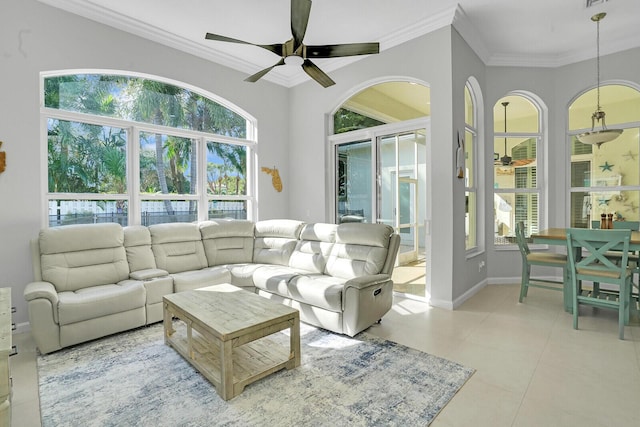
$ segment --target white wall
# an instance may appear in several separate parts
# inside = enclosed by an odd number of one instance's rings
[[[486,251],[478,252],[467,259],[465,243],[465,195],[464,180],[455,177],[455,163],[452,159],[445,165],[449,167],[445,176],[453,181],[453,195],[451,211],[446,213],[452,217],[453,271],[453,278],[450,298],[447,302],[455,308],[470,297],[486,279],[487,268],[479,268],[480,263],[486,264]],[[486,120],[487,114],[485,86],[485,65],[455,29],[452,34],[452,59],[453,65],[452,82],[453,120],[450,139],[451,149],[455,151],[458,131],[462,137],[465,131],[464,92],[465,85],[472,76],[481,87],[481,93],[477,93],[478,98],[478,120],[477,129],[480,134],[486,128]],[[482,177],[484,166],[488,164],[488,159],[493,160],[492,147],[493,138],[483,139],[483,135],[479,134],[476,155],[478,156],[478,187],[487,182],[486,175]],[[478,193],[478,206],[479,212],[477,225],[479,234],[484,229],[481,222],[483,217],[481,211],[484,205],[488,211],[492,212],[493,202],[486,204],[486,190],[483,204],[482,194]],[[482,151],[482,143],[491,146],[491,154],[487,159],[487,150]],[[485,238],[485,250],[489,243]],[[480,237],[478,244],[482,244]]]
[[[329,221],[332,214],[328,211],[330,192],[326,180],[332,169],[328,161],[328,150],[326,141],[328,117],[334,110],[353,94],[366,86],[386,80],[396,80],[400,77],[409,78],[427,84],[431,89],[431,149],[435,157],[428,171],[429,178],[434,184],[432,188],[434,203],[432,217],[432,239],[437,250],[433,250],[432,261],[438,268],[427,268],[428,282],[433,284],[431,291],[432,301],[450,302],[453,265],[453,218],[451,214],[453,203],[454,138],[452,134],[452,98],[451,94],[452,76],[451,41],[452,27],[445,27],[430,34],[389,49],[331,73],[336,85],[324,89],[314,82],[303,84],[291,89],[290,130],[291,137],[290,160],[290,175],[296,177],[290,192],[291,216],[307,221]],[[459,110],[463,120],[463,81],[459,89],[460,103]],[[461,215],[461,235],[464,248],[464,207]],[[464,196],[460,205],[464,206]]]
[[[46,209],[41,202],[41,189],[39,106],[39,72],[64,69],[104,69],[125,70],[152,74],[181,81],[217,94],[253,115],[258,120],[259,166],[278,167],[284,184],[283,193],[278,193],[271,187],[271,177],[261,172],[258,177],[259,219],[289,217],[288,196],[291,180],[288,171],[288,89],[264,81],[252,84],[243,81],[246,75],[164,46],[30,0],[3,0],[0,15],[0,140],[5,141],[1,149],[7,153],[7,169],[0,177],[0,286],[12,288],[12,300],[17,309],[14,319],[18,324],[27,322],[26,304],[22,295],[25,285],[33,279],[28,240],[37,237],[41,224],[41,219]]]
[[[259,173],[259,219],[287,217],[311,221],[330,221],[327,179],[332,167],[328,164],[327,135],[328,115],[354,93],[370,84],[399,77],[413,79],[431,86],[432,117],[431,148],[432,162],[428,177],[432,183],[432,214],[433,268],[427,268],[433,304],[452,307],[462,302],[487,276],[493,281],[517,279],[520,273],[519,253],[495,251],[492,244],[493,230],[492,202],[493,104],[511,90],[526,90],[537,94],[549,109],[549,181],[549,226],[565,226],[567,221],[566,168],[566,107],[576,94],[594,85],[594,60],[555,69],[540,68],[486,67],[451,26],[374,55],[330,73],[337,85],[324,89],[312,81],[288,89],[263,81],[253,84],[243,82],[243,74],[157,44],[44,5],[33,0],[3,0],[0,24],[0,139],[7,154],[7,169],[0,177],[0,286],[11,286],[13,300],[18,309],[15,319],[19,324],[27,321],[26,305],[21,297],[24,287],[32,278],[28,240],[37,236],[45,208],[41,204],[41,182],[39,114],[39,72],[78,68],[126,70],[152,74],[185,82],[217,94],[252,114],[258,121],[260,166],[278,167],[285,189],[279,194],[272,189],[270,176]],[[484,110],[484,165],[486,177],[485,214],[485,236],[487,252],[466,261],[464,245],[464,183],[453,176],[456,131],[464,129],[464,82],[473,75],[483,88]],[[602,80],[628,80],[640,85],[640,48],[600,58]],[[488,270],[478,271],[478,263],[486,258]]]

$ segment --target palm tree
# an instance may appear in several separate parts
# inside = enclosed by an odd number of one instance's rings
[[[131,113],[134,120],[161,125],[175,126],[182,123],[183,117],[182,97],[184,90],[178,87],[164,83],[151,80],[131,78],[129,82],[128,90],[134,103],[131,107]],[[165,172],[163,139],[161,134],[155,134],[156,168],[161,194],[169,194]],[[175,215],[170,199],[164,201],[165,210],[171,218]]]

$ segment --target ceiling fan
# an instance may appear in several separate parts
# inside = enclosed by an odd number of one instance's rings
[[[379,42],[308,46],[303,43],[311,8],[311,0],[291,0],[291,28],[292,38],[281,44],[256,44],[216,34],[207,33],[205,39],[217,41],[229,42],[257,46],[277,54],[281,58],[277,63],[246,78],[245,81],[255,82],[265,75],[274,68],[286,64],[286,58],[297,57],[302,60],[301,66],[306,73],[325,88],[335,84],[333,80],[308,58],[329,58],[360,55],[375,54],[379,53]]]
[[[509,166],[513,165],[512,157],[508,155],[507,148],[507,138],[505,134],[504,143],[504,156],[499,159],[499,153],[494,153],[494,164],[499,165],[505,166]],[[510,103],[506,101],[502,103],[504,110],[504,131],[506,135],[507,129],[507,107]]]

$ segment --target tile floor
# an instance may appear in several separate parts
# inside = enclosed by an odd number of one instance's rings
[[[397,297],[393,307],[380,324],[369,328],[370,333],[476,368],[476,372],[433,422],[434,427],[465,426],[582,426],[640,426],[640,322],[636,319],[626,328],[624,341],[618,340],[616,314],[608,310],[581,309],[580,330],[572,330],[571,316],[563,311],[560,293],[537,289],[531,289],[525,303],[518,304],[519,287],[514,285],[488,285],[454,312],[432,307],[420,301]],[[36,370],[35,366],[36,350],[29,334],[19,334],[13,337],[21,353],[11,358],[13,382],[13,427],[40,426]]]

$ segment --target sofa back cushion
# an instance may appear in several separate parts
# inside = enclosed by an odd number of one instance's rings
[[[209,220],[199,224],[206,257],[208,262],[208,266],[213,266],[226,264],[247,263],[251,263],[253,258],[254,226],[253,222],[246,220]]]
[[[305,224],[300,234],[300,239],[297,243],[290,257],[289,262],[290,267],[316,273],[323,273],[329,256],[335,241],[337,225],[333,224],[315,223],[317,224]]]
[[[114,222],[103,224],[87,224],[63,226],[41,230],[39,237],[39,242],[42,279],[53,284],[57,292],[74,291],[88,287],[100,285],[114,284],[128,278],[129,271],[124,244],[124,235],[122,227]]]
[[[166,223],[164,224],[155,224],[148,227],[151,235],[152,248],[157,268],[164,270],[170,273],[177,273],[192,270],[198,270],[207,267],[207,260],[205,254],[200,232],[198,225],[193,223]]]
[[[124,244],[130,271],[133,272],[150,269],[155,269],[156,265],[154,255],[151,248],[151,235],[148,228],[144,226],[137,225],[124,227]]]
[[[296,220],[280,219],[272,220],[259,221],[255,223],[255,236],[253,254],[253,263],[260,263],[282,265],[288,265],[289,259],[295,247],[304,223]]]
[[[325,273],[340,278],[349,279],[359,276],[379,274],[385,265],[385,261],[387,257],[390,238],[393,233],[393,228],[384,224],[350,223],[339,224],[336,233],[336,241],[329,256],[325,269]]]

